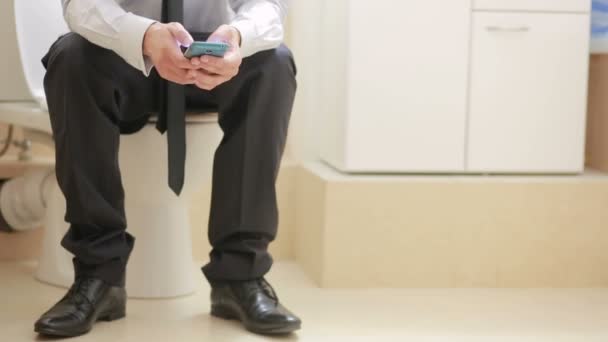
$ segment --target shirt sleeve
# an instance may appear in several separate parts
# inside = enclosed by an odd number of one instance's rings
[[[283,42],[284,36],[284,19],[288,11],[289,0],[230,0],[230,4],[236,15],[230,24],[239,30],[241,34],[241,50],[244,57],[249,56],[261,51],[276,48]]]
[[[146,30],[156,21],[124,11],[114,0],[62,0],[65,19],[71,31],[79,34],[91,42],[104,48],[114,51],[128,63],[148,76],[152,67],[151,63],[143,55],[143,41]]]

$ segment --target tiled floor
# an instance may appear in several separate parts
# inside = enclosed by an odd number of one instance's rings
[[[112,323],[98,323],[91,334],[70,341],[152,342],[251,341],[283,340],[290,341],[447,341],[451,342],[470,341],[546,341],[550,342],[573,341],[608,341],[608,289],[536,290],[448,289],[413,289],[327,290],[316,288],[293,263],[278,262],[269,277],[283,301],[303,318],[303,330],[290,336],[279,338],[258,337],[242,330],[238,324],[210,317],[208,313],[208,288],[201,278],[199,291],[193,296],[170,300],[130,300],[127,319]],[[38,315],[57,300],[65,291],[42,284],[33,279],[34,265],[25,263],[0,263],[0,342],[44,341],[32,332],[32,324]]]

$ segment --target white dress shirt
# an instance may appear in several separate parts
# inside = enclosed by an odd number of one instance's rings
[[[131,65],[148,75],[152,66],[144,57],[142,52],[144,35],[150,25],[160,20],[162,11],[162,0],[62,0],[65,19],[71,31],[81,35],[94,44],[114,51]],[[184,0],[184,25],[187,30],[195,32],[212,32],[222,24],[229,24],[237,28],[241,34],[241,50],[244,58],[257,52],[278,47],[284,38],[283,20],[286,14],[289,0]]]

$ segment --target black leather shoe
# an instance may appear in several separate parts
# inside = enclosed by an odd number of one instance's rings
[[[63,337],[70,337],[82,335],[90,331],[94,323],[100,320],[111,321],[125,317],[126,303],[126,292],[124,288],[112,286],[99,279],[89,278],[83,278],[76,280],[66,295],[35,323],[35,331],[44,335]]]
[[[212,284],[211,299],[211,315],[226,319],[238,319],[243,323],[246,329],[252,332],[260,334],[287,334],[301,328],[301,320],[281,305],[274,290],[271,286],[264,278],[254,280],[222,282]]]

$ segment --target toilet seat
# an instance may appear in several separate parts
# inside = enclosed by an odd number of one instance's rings
[[[39,131],[50,134],[52,133],[49,115],[48,112],[44,111],[37,102],[24,101],[26,102],[0,102],[0,116],[3,123],[16,125],[27,129]]]
[[[52,134],[50,119],[47,111],[41,108],[37,102],[29,101],[21,102],[0,102],[0,112],[3,123],[13,124],[28,129],[45,132],[45,133]],[[213,124],[218,122],[218,114],[214,112],[206,112],[195,111],[186,113],[186,124]],[[149,120],[149,124],[155,124],[157,120],[156,116],[151,116]]]
[[[218,122],[218,112],[204,111],[198,111],[186,112],[186,124],[210,124]],[[156,116],[154,115],[149,118],[148,123],[150,124],[154,123],[154,124],[158,121]]]

